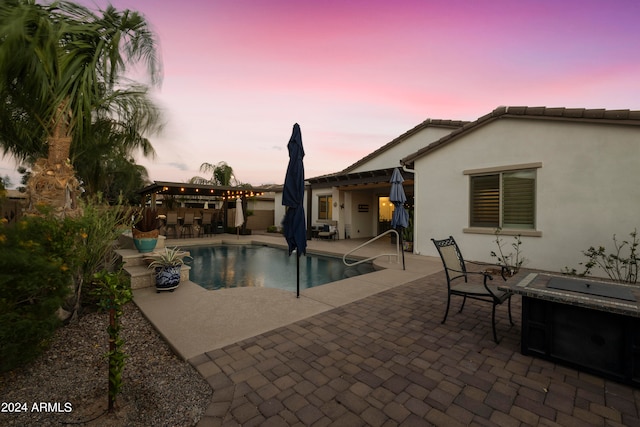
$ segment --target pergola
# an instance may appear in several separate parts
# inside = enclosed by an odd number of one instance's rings
[[[247,198],[257,196],[262,196],[265,189],[248,186],[237,187],[227,186],[219,186],[203,184],[179,183],[175,182],[155,181],[137,192],[141,195],[141,202],[144,207],[149,201],[151,206],[156,206],[157,195],[183,197],[205,202],[205,209],[207,205],[206,202],[221,201],[223,206],[222,210],[224,214],[224,224],[227,224],[228,210],[228,201],[240,198],[242,200],[243,208],[246,213],[246,206]],[[246,228],[246,221],[242,227]]]
[[[157,195],[186,196],[197,197],[206,200],[221,200],[223,201],[240,198],[246,200],[247,197],[260,196],[264,194],[264,190],[260,188],[256,188],[249,186],[238,187],[226,186],[218,186],[203,184],[179,183],[173,182],[155,181],[137,192],[142,196],[142,204],[145,205],[148,197],[151,197],[151,205],[155,206]]]

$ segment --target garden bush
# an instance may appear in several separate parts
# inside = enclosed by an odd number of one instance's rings
[[[587,250],[582,252],[588,260],[578,264],[584,267],[584,271],[580,273],[574,268],[570,269],[566,266],[562,273],[582,277],[590,275],[594,269],[598,269],[603,272],[612,280],[617,282],[635,284],[638,282],[638,265],[640,261],[640,257],[638,254],[638,247],[640,244],[636,228],[628,235],[632,238],[620,242],[614,233],[613,238],[613,243],[614,249],[608,253],[607,249],[601,245],[597,247],[591,246]]]
[[[41,216],[26,217],[14,225],[0,225],[0,371],[6,371],[34,359],[46,346],[49,338],[61,323],[59,314],[64,307],[73,320],[77,320],[83,306],[96,307],[97,299],[92,295],[93,275],[99,271],[116,269],[112,245],[129,216],[126,207],[109,207],[96,202],[84,203],[82,217],[58,219],[44,211]]]
[[[66,301],[65,308],[73,313],[73,319],[77,317],[83,306],[95,307],[97,302],[96,298],[91,296],[93,278],[96,273],[102,271],[115,271],[117,259],[113,249],[114,242],[123,230],[130,227],[131,209],[122,205],[110,206],[103,204],[98,199],[83,204],[83,215],[77,218],[65,218],[63,227],[76,238],[72,241],[73,253],[68,255],[73,273],[73,283],[74,287],[71,298]]]
[[[5,225],[0,228],[0,370],[5,371],[12,369],[35,358],[46,346],[47,342],[60,322],[55,313],[71,290],[70,285],[72,279],[71,270],[65,258],[65,250],[61,251],[68,236],[59,221],[51,218],[29,217],[12,226]]]

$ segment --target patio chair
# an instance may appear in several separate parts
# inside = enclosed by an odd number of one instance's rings
[[[456,242],[453,237],[440,240],[431,239],[436,247],[443,263],[447,281],[447,305],[444,317],[441,323],[444,324],[447,318],[452,295],[462,296],[463,300],[459,312],[462,312],[467,298],[492,303],[492,325],[494,341],[498,343],[495,325],[495,316],[496,306],[508,300],[509,322],[514,325],[511,313],[511,293],[498,290],[496,286],[490,286],[486,280],[493,280],[491,273],[487,270],[491,267],[499,269],[502,277],[506,282],[505,275],[507,271],[505,267],[500,265],[465,261]],[[473,275],[482,276],[482,284],[469,282],[468,278]],[[469,263],[485,268],[481,271],[470,271],[466,268]],[[464,283],[453,284],[454,280],[464,278]]]
[[[213,216],[211,212],[204,212],[202,215],[201,226],[201,230],[203,235],[209,235],[211,234],[212,222],[212,216]]]
[[[322,229],[318,233],[318,238],[323,239],[333,239],[335,240],[337,236],[337,231],[335,227],[336,226],[331,226],[327,224],[325,224]]]
[[[167,238],[170,230],[168,229],[172,229],[174,237],[178,236],[177,228],[178,224],[178,213],[176,212],[168,212],[166,216],[165,230],[165,234]]]
[[[187,212],[184,214],[184,218],[182,226],[182,236],[186,236],[188,230],[188,232],[190,237],[193,237],[194,215],[195,214],[191,212]]]

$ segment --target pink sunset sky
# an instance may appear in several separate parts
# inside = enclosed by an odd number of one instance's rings
[[[164,82],[154,96],[165,111],[167,124],[163,135],[149,137],[158,154],[154,160],[137,158],[148,170],[152,180],[183,182],[200,173],[199,164],[225,161],[232,166],[239,181],[256,185],[283,182],[288,160],[286,147],[294,122],[301,125],[307,178],[341,170],[427,119],[474,120],[502,105],[622,109],[640,110],[640,3],[636,0],[597,1],[585,0],[440,0],[436,1],[312,0],[111,0],[116,9],[135,9],[144,15],[158,34],[164,67]],[[15,185],[19,182],[12,159],[4,158],[0,164],[0,176],[9,175]],[[93,8],[103,8],[110,2],[99,0],[81,2]]]

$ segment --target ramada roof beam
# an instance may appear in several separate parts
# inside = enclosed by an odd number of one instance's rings
[[[137,192],[142,195],[154,194],[175,195],[200,196],[217,197],[221,197],[225,198],[230,197],[247,196],[249,197],[263,195],[264,191],[261,189],[250,187],[211,186],[210,185],[182,183],[160,182],[155,182]]]

